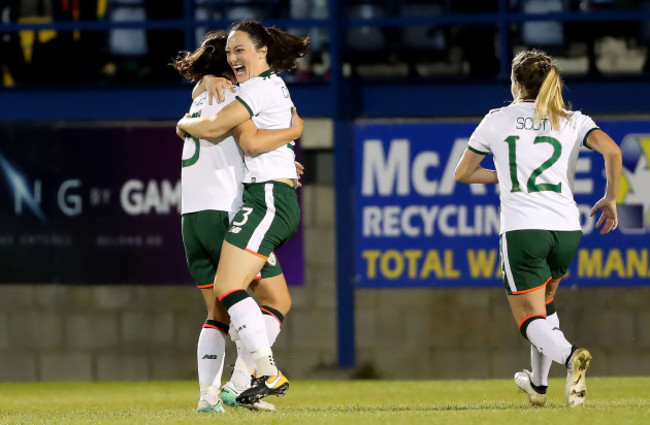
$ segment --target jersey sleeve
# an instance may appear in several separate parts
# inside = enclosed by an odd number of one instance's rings
[[[590,149],[591,149],[587,142],[588,137],[591,132],[600,128],[595,124],[592,118],[577,111],[574,116],[579,121],[577,122],[578,128],[578,139],[582,145]]]
[[[263,85],[264,81],[260,79],[255,79],[242,84],[240,90],[239,95],[235,98],[246,107],[251,117],[255,116],[265,109],[267,98],[267,91],[265,90]]]
[[[490,153],[491,149],[489,145],[489,135],[490,133],[489,128],[491,127],[489,121],[489,115],[486,115],[476,129],[474,131],[470,137],[468,143],[468,149],[471,151],[481,155],[486,155]]]

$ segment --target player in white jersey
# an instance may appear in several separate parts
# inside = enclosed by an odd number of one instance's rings
[[[603,154],[607,181],[606,194],[592,207],[591,216],[601,211],[596,227],[602,226],[602,235],[617,228],[616,200],[622,165],[620,149],[608,135],[598,128],[591,118],[577,111],[567,110],[562,95],[562,83],[557,69],[548,55],[538,50],[521,51],[512,61],[511,90],[514,100],[509,106],[490,111],[471,135],[467,148],[457,166],[455,174],[456,180],[467,183],[499,183],[501,214],[500,229],[501,257],[504,284],[512,312],[522,334],[531,344],[531,372],[524,370],[515,374],[515,384],[527,394],[530,402],[537,406],[545,405],[549,371],[553,360],[567,366],[567,378],[565,389],[566,402],[572,407],[582,406],[586,395],[585,374],[592,357],[586,349],[574,347],[561,332],[553,300],[559,282],[575,256],[582,235],[578,209],[573,197],[573,181],[579,149],[582,145]],[[492,153],[496,170],[488,170],[479,165],[487,153]]]
[[[241,206],[244,174],[245,168],[241,151],[230,132],[217,140],[206,140],[179,134],[184,140],[182,162],[182,230],[188,265],[198,288],[202,291],[208,311],[208,317],[201,330],[197,350],[198,373],[201,396],[197,412],[223,412],[219,396],[225,351],[225,335],[229,332],[227,311],[216,299],[213,287],[222,244],[231,219]],[[280,330],[280,325],[292,303],[281,267],[273,257],[262,269],[253,288],[264,312],[269,341],[274,341]],[[206,72],[232,74],[225,58],[226,31],[216,31],[207,34],[203,44],[194,52],[183,52],[173,64],[184,77],[194,81],[200,80]],[[234,328],[230,333],[237,344],[239,353],[231,379],[222,391],[224,403],[232,405],[241,405],[235,401],[237,393],[249,387],[255,365],[246,351],[241,349],[241,344]],[[260,143],[286,144],[301,134],[302,122],[297,116],[293,128],[277,130],[260,130],[249,120],[232,131],[240,137],[244,136]],[[201,92],[199,83],[193,92],[194,100],[190,109],[190,116],[209,116],[217,113],[226,105],[234,100],[238,90],[229,83],[231,91],[221,89],[221,102],[212,102],[207,91]],[[275,410],[272,404],[261,401],[244,407],[268,410]],[[220,78],[220,82],[228,81]]]
[[[293,143],[270,150],[260,148],[254,140],[244,136],[237,139],[246,153],[247,174],[245,178],[244,204],[232,222],[223,246],[214,289],[222,304],[227,308],[232,324],[236,327],[243,342],[255,360],[257,377],[249,389],[238,395],[237,402],[252,403],[268,395],[282,395],[288,390],[289,382],[276,366],[259,309],[246,290],[253,277],[258,273],[273,250],[291,238],[297,230],[300,216],[300,211],[295,191],[297,175],[294,165]],[[184,117],[177,124],[179,128],[196,137],[203,138],[220,137],[251,118],[260,129],[285,128],[290,125],[293,106],[286,85],[275,73],[295,69],[298,60],[307,53],[310,39],[295,36],[274,27],[265,27],[257,21],[241,21],[232,26],[228,36],[226,55],[240,88],[238,102],[231,103],[215,116],[195,118]]]

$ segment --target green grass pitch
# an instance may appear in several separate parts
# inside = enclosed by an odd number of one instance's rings
[[[559,425],[602,425],[650,424],[650,378],[588,378],[588,396],[584,409],[570,409],[564,405],[564,380],[553,379],[549,388],[548,405],[542,409],[530,407],[526,396],[516,389],[512,380],[412,381],[367,380],[363,381],[318,381],[294,380],[286,397],[269,397],[279,410],[275,413],[265,413],[229,408],[224,415],[199,414],[194,411],[198,398],[197,384],[192,382],[50,383],[0,383],[0,424],[23,424],[27,425],[48,424],[84,425],[119,424],[139,425],[150,424],[262,424],[266,425],[311,424],[361,425],[400,424],[472,425],[477,424],[522,425],[546,424]]]

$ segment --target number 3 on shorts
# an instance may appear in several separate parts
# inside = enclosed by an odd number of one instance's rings
[[[248,220],[249,216],[252,212],[254,208],[248,207],[242,207],[242,217],[241,221],[236,222],[234,221],[233,220],[232,225],[239,226],[241,226],[245,224]]]

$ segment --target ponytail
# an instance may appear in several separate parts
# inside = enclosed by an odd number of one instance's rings
[[[272,40],[272,44],[269,47],[267,58],[268,63],[275,71],[279,73],[296,69],[298,63],[298,59],[303,58],[308,52],[310,41],[309,37],[301,37],[293,35],[276,27],[267,27],[266,29]]]
[[[559,74],[555,65],[549,64],[550,68],[540,88],[536,98],[535,109],[533,119],[536,122],[540,122],[543,118],[547,117],[551,124],[552,128],[559,130],[560,124],[560,118],[568,119],[569,117],[564,100],[562,96],[562,83]]]

